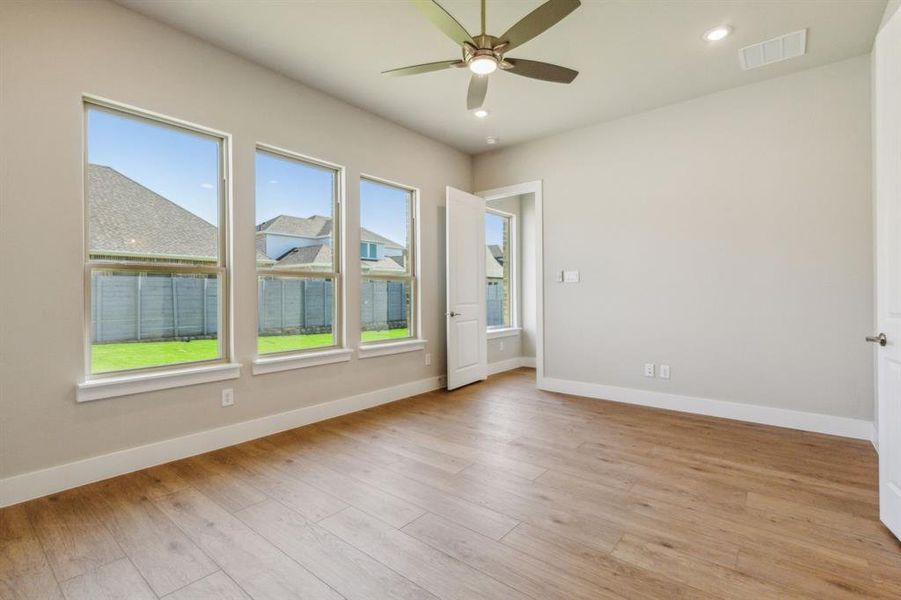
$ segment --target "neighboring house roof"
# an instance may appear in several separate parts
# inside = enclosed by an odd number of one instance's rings
[[[504,255],[503,248],[499,245],[493,244],[491,245],[487,245],[492,255],[501,262],[502,262]]]
[[[486,246],[485,258],[486,262],[486,278],[503,278],[504,274],[504,270],[502,265],[498,261],[493,254],[490,246]]]
[[[319,267],[327,271],[331,271],[332,265],[332,255],[331,248],[326,245],[317,245],[294,248],[278,258],[274,268],[295,268],[303,266],[308,267]]]
[[[265,247],[265,238],[258,236],[256,240],[256,259],[258,263],[266,263],[270,265],[276,262],[266,254]]]
[[[273,269],[288,269],[311,268],[330,271],[332,264],[332,251],[329,245],[322,245],[298,247],[290,250],[276,260]],[[377,261],[370,260],[360,261],[363,273],[375,271],[383,272],[404,272],[404,267],[390,257],[386,257]]]
[[[312,238],[328,236],[332,233],[332,218],[319,215],[304,218],[285,215],[280,215],[257,225],[257,232],[264,233],[279,234]],[[380,243],[389,248],[403,250],[403,246],[387,238],[365,228],[361,228],[361,241],[366,241]]]
[[[217,261],[218,232],[215,226],[187,210],[109,167],[90,164],[87,169],[87,189],[89,213],[89,250],[92,255],[135,255],[151,257]]]

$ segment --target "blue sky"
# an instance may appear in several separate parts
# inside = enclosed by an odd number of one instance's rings
[[[215,225],[219,222],[217,208],[219,151],[217,139],[98,109],[90,108],[88,112],[88,162],[108,166]],[[332,216],[333,175],[330,170],[263,152],[258,152],[256,162],[256,223],[261,222],[281,214],[303,217],[315,215]],[[361,225],[401,244],[405,244],[407,233],[407,191],[362,179],[360,183]]]
[[[503,238],[504,218],[492,213],[486,213],[485,221],[486,231],[486,245],[503,245]]]
[[[109,166],[215,225],[218,223],[218,206],[217,199],[219,174],[218,144],[215,139],[92,108],[88,112],[88,161],[93,164]]]

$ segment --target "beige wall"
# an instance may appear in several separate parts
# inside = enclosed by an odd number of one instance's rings
[[[444,186],[471,189],[471,159],[466,155],[320,93],[113,4],[102,2],[12,4],[0,2],[0,153],[0,473],[3,477],[441,374],[444,370]],[[235,329],[236,360],[245,365],[239,380],[79,404],[75,403],[75,385],[83,376],[83,282],[82,93],[94,94],[233,134]],[[422,352],[259,376],[249,375],[255,342],[256,282],[254,272],[254,143],[268,143],[344,165],[347,169],[347,245],[355,249],[358,241],[358,175],[363,172],[421,188],[423,335],[428,339],[433,365],[426,368]],[[357,340],[359,304],[356,298],[358,266],[349,260],[347,306],[349,339]],[[221,388],[234,387],[237,405],[227,409],[219,407]]]
[[[537,179],[544,179],[545,365],[549,377],[869,419],[873,412],[872,349],[861,340],[873,325],[870,150],[869,59],[868,55],[812,70],[708,96],[615,121],[475,157],[475,189],[486,189]],[[673,368],[671,381],[642,377],[644,362],[667,363]],[[562,269],[579,269],[583,280],[578,284],[556,284],[553,273]]]

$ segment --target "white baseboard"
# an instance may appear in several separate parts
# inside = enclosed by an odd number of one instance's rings
[[[6,478],[0,480],[0,508],[101,480],[240,443],[275,433],[398,400],[444,387],[445,376],[438,376],[306,407],[132,448]]]
[[[873,422],[865,420],[785,409],[688,396],[545,377],[538,381],[538,388],[543,390],[638,405],[789,428],[865,440],[874,440]]]
[[[522,367],[535,367],[535,357],[514,357],[514,358],[488,363],[487,368],[488,376]]]

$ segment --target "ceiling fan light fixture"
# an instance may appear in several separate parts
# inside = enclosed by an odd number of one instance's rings
[[[487,75],[493,73],[498,67],[497,59],[492,56],[486,55],[481,55],[473,58],[469,63],[469,67],[472,72],[477,75]]]
[[[730,35],[732,31],[732,26],[724,25],[710,29],[703,34],[703,39],[709,42],[715,42],[723,39]]]

